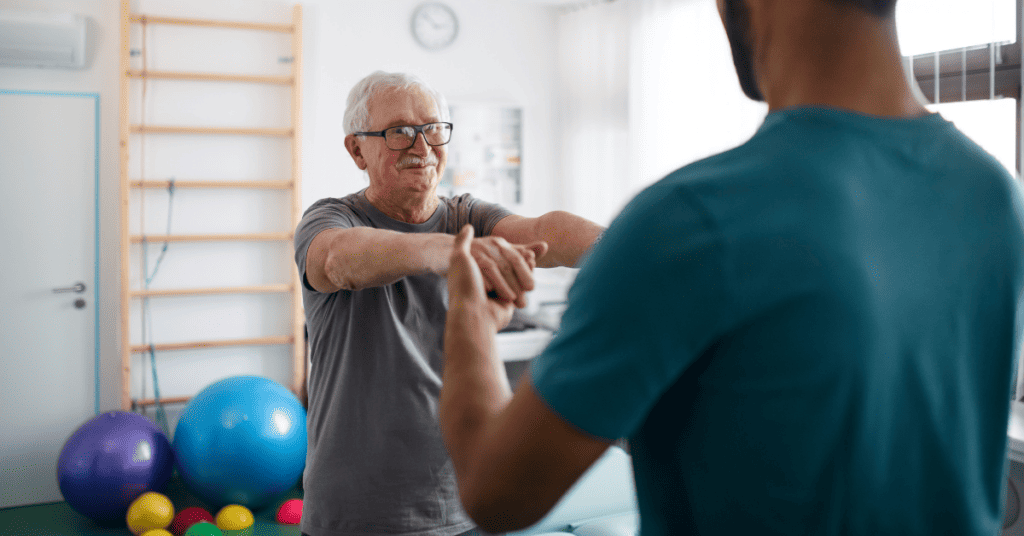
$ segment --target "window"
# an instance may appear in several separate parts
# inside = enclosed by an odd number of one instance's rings
[[[1016,39],[1016,9],[1014,0],[898,0],[897,5],[897,20],[901,50],[904,55],[917,55],[943,50],[981,45],[998,42],[1013,43]]]

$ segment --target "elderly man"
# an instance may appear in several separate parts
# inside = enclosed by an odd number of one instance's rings
[[[668,534],[997,535],[1005,486],[1008,394],[1024,323],[1024,228],[1019,185],[996,161],[937,114],[930,114],[915,98],[902,69],[891,0],[719,0],[742,88],[749,97],[766,100],[770,111],[761,129],[743,146],[682,168],[638,195],[610,226],[577,275],[559,331],[511,396],[493,354],[493,332],[509,317],[509,301],[486,298],[484,281],[468,249],[473,228],[460,233],[449,273],[450,296],[440,419],[466,509],[485,531],[498,532],[524,527],[540,518],[615,438],[629,437],[643,536]]]
[[[369,175],[369,187],[344,197],[319,200],[307,210],[295,234],[296,261],[303,280],[303,295],[310,339],[311,367],[309,376],[308,447],[302,531],[311,536],[340,536],[375,533],[448,536],[473,530],[474,526],[459,505],[454,470],[441,439],[436,418],[443,364],[442,340],[447,303],[445,278],[456,232],[469,224],[479,236],[468,247],[482,271],[486,290],[510,303],[525,306],[525,293],[533,289],[533,267],[574,266],[604,228],[566,212],[551,212],[534,219],[514,215],[501,207],[466,196],[441,198],[435,193],[447,161],[447,147],[452,131],[444,98],[414,76],[376,72],[361,80],[351,91],[345,116],[345,145],[355,164]]]

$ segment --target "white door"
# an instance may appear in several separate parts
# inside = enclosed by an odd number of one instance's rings
[[[97,136],[98,96],[0,91],[0,341],[0,488],[0,507],[62,500],[56,480],[56,460],[65,440],[80,424],[96,414],[96,285],[97,210],[96,187],[98,172]]]

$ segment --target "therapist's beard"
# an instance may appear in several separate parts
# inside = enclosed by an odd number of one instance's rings
[[[403,170],[412,167],[420,167],[418,166],[432,167],[436,166],[438,163],[437,157],[433,156],[423,158],[413,155],[405,155],[398,160],[396,164],[396,169]]]
[[[733,61],[742,91],[749,98],[758,102],[764,102],[764,98],[757,84],[754,73],[752,48],[750,43],[749,16],[745,0],[725,0],[725,11],[723,22],[732,53]]]

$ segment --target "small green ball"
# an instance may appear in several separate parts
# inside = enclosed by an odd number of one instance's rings
[[[223,532],[214,524],[203,521],[205,522],[200,522],[193,525],[185,532],[184,536],[223,536]]]

